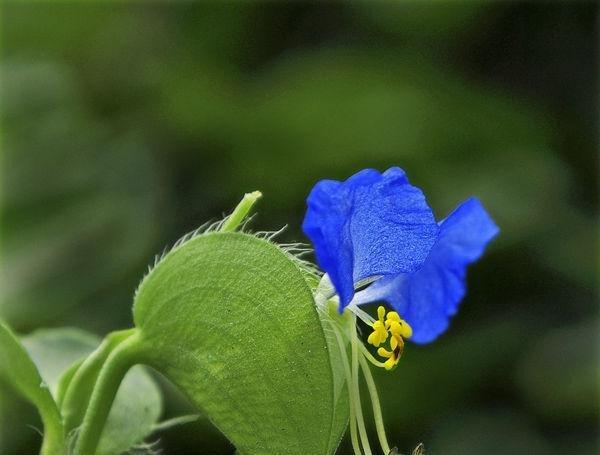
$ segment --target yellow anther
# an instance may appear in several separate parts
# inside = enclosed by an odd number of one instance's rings
[[[400,358],[401,350],[397,349],[391,352],[384,348],[380,347],[377,352],[382,357],[387,358],[383,365],[385,369],[389,371],[394,368],[397,364]]]
[[[390,340],[390,346],[393,351],[399,350],[399,354],[400,356],[402,352],[404,347],[404,339],[400,336],[396,335],[392,335],[391,339]]]
[[[401,319],[398,313],[394,311],[392,311],[387,314],[386,323],[386,327],[389,326],[390,323],[394,321],[399,322],[401,321]]]
[[[382,357],[389,358],[390,358],[393,356],[393,352],[391,352],[382,347],[380,347],[377,351],[378,355]]]
[[[385,309],[383,306],[379,306],[377,310],[378,318],[383,324],[384,321],[385,313]]]
[[[393,359],[395,358],[390,358],[384,362],[384,368],[388,371],[390,371],[392,369],[397,365],[399,358]]]
[[[398,338],[402,339],[400,337],[393,335],[392,336],[390,340],[390,346],[392,350],[395,350],[397,347],[399,343]]]
[[[367,340],[369,344],[370,344],[376,347],[387,340],[388,335],[388,331],[385,325],[384,319],[385,315],[385,309],[383,306],[379,306],[377,311],[378,315],[378,320],[373,323],[372,326],[374,331],[370,334]]]
[[[391,321],[388,327],[389,332],[393,335],[400,336],[404,338],[410,338],[412,335],[412,328],[405,321],[401,320],[400,322],[395,321]]]
[[[373,345],[376,347],[380,345],[381,343],[385,342],[388,336],[388,332],[384,325],[383,321],[378,320],[373,323],[373,332],[369,335],[368,339],[368,343]]]
[[[379,347],[377,352],[379,356],[388,359],[382,364],[386,370],[390,370],[396,366],[402,354],[404,346],[404,338],[408,338],[412,336],[412,329],[408,323],[402,319],[397,312],[393,311],[386,313],[384,306],[379,306],[377,310],[378,318],[372,325],[373,331],[368,338],[368,343],[377,347],[386,341],[389,334],[391,352],[383,347]]]

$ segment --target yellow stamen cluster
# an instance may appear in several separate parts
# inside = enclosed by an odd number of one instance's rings
[[[386,317],[386,312],[384,306],[379,306],[377,311],[378,315],[378,319],[372,325],[373,331],[368,338],[368,343],[379,348],[377,352],[379,356],[387,359],[383,365],[386,370],[390,370],[396,366],[401,356],[404,345],[404,338],[408,338],[412,336],[412,329],[406,321],[402,320],[397,312],[393,311],[388,312]],[[389,346],[391,350],[388,350],[383,347],[378,347],[388,339],[388,334],[390,338]]]

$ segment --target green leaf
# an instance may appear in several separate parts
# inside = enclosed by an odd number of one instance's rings
[[[99,341],[96,336],[78,329],[70,328],[61,328],[59,329],[41,329],[33,332],[21,338],[21,342],[28,352],[53,396],[57,401],[57,389],[63,373],[75,362],[84,358],[95,349]]]
[[[44,425],[44,443],[41,453],[56,454],[64,453],[65,448],[61,418],[57,407],[47,386],[42,379],[35,365],[29,356],[26,350],[13,333],[6,325],[0,322],[0,379],[6,382],[15,390],[37,407]]]
[[[143,281],[135,298],[134,321],[139,330],[138,355],[177,385],[232,442],[244,454],[325,454],[333,452],[331,440],[340,440],[340,417],[334,415],[334,384],[326,340],[314,304],[312,294],[297,264],[276,245],[249,235],[238,233],[212,233],[195,237],[171,251]]]
[[[143,367],[137,366],[128,372],[119,389],[100,440],[97,455],[113,455],[122,453],[139,443],[152,432],[161,412],[161,395],[157,385]],[[85,331],[68,328],[38,330],[23,338],[22,342],[35,362],[43,380],[52,393],[56,395],[60,384],[70,385],[79,368],[83,365],[82,360],[96,350],[101,341],[98,337]],[[79,391],[73,395],[77,400],[79,405],[85,410],[93,386],[102,365],[101,361],[93,363],[87,376],[91,380],[79,387]],[[122,340],[126,332],[116,332],[107,336],[107,340]],[[66,427],[67,433],[74,428]],[[116,343],[105,343],[113,347]],[[76,426],[82,422],[75,422]]]

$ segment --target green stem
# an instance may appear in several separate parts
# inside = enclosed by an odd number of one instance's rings
[[[42,421],[44,429],[44,435],[42,445],[40,452],[41,455],[61,455],[66,454],[66,447],[64,435],[64,429],[59,411],[54,401],[48,396],[50,399],[36,402]]]
[[[66,436],[81,424],[101,368],[115,347],[134,333],[136,329],[129,329],[120,331],[113,332],[107,335],[98,348],[87,357],[75,373],[64,394],[64,398],[60,400]]]
[[[390,453],[390,449],[385,431],[381,409],[378,393],[370,368],[364,357],[359,359],[370,395],[378,438],[384,454],[387,455]]]
[[[344,369],[349,396],[350,412],[349,422],[351,442],[355,455],[362,455],[357,435],[355,408],[355,400],[353,393],[351,374],[350,365],[349,365],[347,353],[344,342],[338,328],[333,322],[331,325],[340,349],[342,362]]]
[[[254,204],[263,194],[259,191],[255,191],[250,193],[246,193],[234,210],[224,221],[220,231],[223,232],[232,232],[236,230],[246,217]]]
[[[352,380],[353,394],[356,400],[356,412],[358,427],[365,455],[371,455],[371,450],[369,444],[363,415],[361,402],[358,369],[359,365],[358,360],[358,343],[355,326],[356,325],[355,318],[353,316],[351,327],[352,327],[351,340],[352,370]]]
[[[139,340],[137,334],[127,338],[122,342],[111,352],[103,366],[94,387],[88,407],[85,414],[79,435],[75,446],[74,455],[94,455],[108,416],[111,407],[119,387],[126,373],[136,362],[136,350]]]

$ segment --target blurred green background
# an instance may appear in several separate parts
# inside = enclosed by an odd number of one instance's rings
[[[23,334],[39,327],[70,325],[99,333],[130,326],[132,293],[154,256],[186,232],[230,210],[244,191],[259,189],[264,193],[253,228],[274,229],[290,224],[281,240],[304,240],[300,231],[305,197],[318,178],[343,179],[362,168],[400,165],[425,192],[439,219],[471,193],[481,198],[503,230],[487,255],[469,274],[469,293],[449,332],[431,346],[409,346],[395,374],[377,374],[389,435],[405,454],[421,440],[431,454],[592,454],[598,451],[598,137],[598,7],[592,2],[433,2],[411,3],[149,3],[3,2],[2,7],[1,111],[2,121],[2,281],[0,285],[0,316]],[[33,454],[40,443],[34,411],[7,393],[0,395],[0,454]],[[156,435],[165,454],[232,454],[234,449],[206,420]],[[167,385],[166,417],[184,411],[186,403]],[[346,442],[339,454],[351,453]]]

